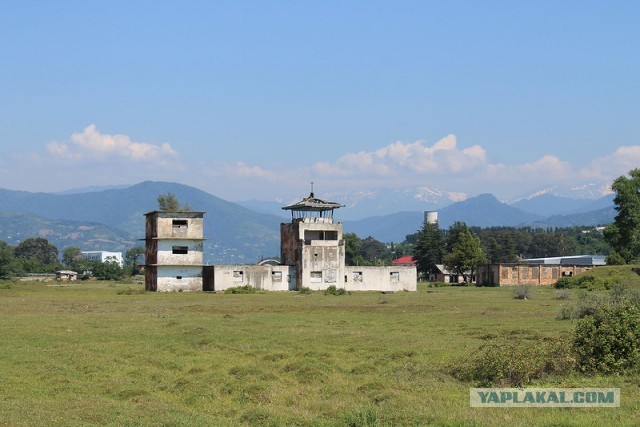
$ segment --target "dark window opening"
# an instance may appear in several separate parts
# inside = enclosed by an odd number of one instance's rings
[[[182,220],[174,219],[172,222],[173,229],[174,228],[187,228],[188,226],[188,220]]]
[[[310,230],[305,230],[304,237],[305,243],[309,244],[312,240],[338,240],[338,231]]]
[[[188,254],[188,246],[173,246],[172,249],[172,253],[175,254]]]

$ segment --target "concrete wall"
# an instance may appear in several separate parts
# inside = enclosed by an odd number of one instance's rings
[[[156,281],[157,285],[157,291],[202,291],[203,287],[202,276],[202,267],[182,266],[157,266],[157,273]]]
[[[593,266],[575,265],[538,265],[516,264],[492,264],[478,266],[476,278],[479,285],[505,286],[518,285],[554,285],[561,276],[574,276],[583,272],[590,270]]]
[[[323,290],[333,285],[339,288],[344,287],[345,259],[342,224],[333,222],[331,218],[314,218],[299,218],[290,223],[281,225],[281,257],[283,264],[295,267],[298,274],[297,287],[307,287],[313,290]]]
[[[345,276],[346,280],[345,285],[346,290],[351,291],[379,291],[386,292],[413,291],[417,291],[417,270],[415,266],[401,266],[385,267],[369,266],[365,267],[359,266],[345,266]]]
[[[160,265],[201,265],[203,262],[203,242],[200,240],[159,240],[157,243],[157,256],[156,263]],[[173,248],[178,246],[181,247],[187,247],[187,254],[173,254]]]
[[[248,265],[220,266],[219,265],[207,267],[213,269],[213,290],[218,291],[223,291],[229,288],[249,285],[250,286],[260,290],[273,291],[287,291],[296,289],[296,272],[294,267],[286,266],[274,266],[268,265],[262,266]]]
[[[157,235],[153,237],[165,238],[186,239],[199,239],[203,237],[203,212],[159,212],[156,221]],[[182,223],[186,220],[186,224]]]
[[[322,241],[311,241],[310,244],[305,244],[302,249],[302,258],[301,262],[302,266],[298,279],[299,287],[307,287],[313,290],[323,290],[333,285],[339,288],[343,288],[345,284],[344,280],[345,270],[345,261],[344,246],[339,246],[338,242]]]

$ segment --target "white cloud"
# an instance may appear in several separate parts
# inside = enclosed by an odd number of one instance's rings
[[[633,146],[623,146],[619,147],[612,153],[606,156],[594,159],[589,166],[581,170],[581,174],[584,178],[612,180],[621,175],[625,174],[631,170],[640,166],[640,144]]]
[[[163,163],[170,158],[176,157],[177,153],[170,145],[165,143],[159,145],[132,141],[128,136],[119,134],[113,135],[100,133],[94,124],[90,124],[82,132],[72,134],[69,142],[65,143],[53,142],[46,145],[47,150],[52,156],[72,161],[80,161],[86,159],[105,160],[109,158],[118,158],[127,159],[135,162],[158,163]]]
[[[486,154],[484,149],[478,145],[459,150],[455,135],[449,135],[429,147],[422,141],[407,143],[399,141],[374,151],[370,152],[361,151],[356,153],[348,153],[340,157],[333,163],[319,163],[312,165],[312,169],[321,176],[340,176],[345,177],[366,176],[383,178],[404,176],[408,173],[425,176],[437,174],[455,173],[475,169],[484,165],[486,161]]]
[[[280,163],[250,164],[243,160],[229,161],[205,159],[188,164],[181,160],[171,145],[133,141],[129,136],[103,134],[93,124],[80,132],[72,134],[68,141],[47,143],[46,151],[8,154],[0,164],[0,177],[4,183],[15,182],[13,188],[34,191],[58,191],[83,185],[105,185],[134,183],[146,180],[175,181],[194,186],[233,201],[254,198],[293,197],[307,193],[310,181],[315,181],[318,192],[337,193],[358,189],[395,188],[420,185],[429,188],[439,188],[473,195],[488,192],[502,198],[518,197],[545,187],[577,188],[590,183],[595,193],[605,194],[608,185],[617,177],[640,165],[640,146],[623,146],[582,166],[549,154],[529,163],[514,164],[490,162],[490,154],[479,144],[460,148],[454,135],[449,135],[430,145],[423,141],[407,142],[398,141],[374,150],[340,153],[335,160],[297,166],[287,166]],[[62,167],[41,168],[53,160]],[[28,169],[18,166],[25,164],[34,166]],[[276,157],[271,162],[280,162]]]

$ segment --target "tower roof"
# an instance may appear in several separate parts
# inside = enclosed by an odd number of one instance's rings
[[[327,211],[331,211],[337,208],[346,206],[336,202],[328,201],[320,199],[315,197],[312,191],[309,196],[299,201],[282,207],[283,210],[300,211],[314,211],[318,212]]]

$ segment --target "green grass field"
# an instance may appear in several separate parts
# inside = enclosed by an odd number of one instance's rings
[[[265,293],[233,295],[194,293],[143,293],[140,285],[88,283],[52,287],[41,283],[15,283],[0,286],[0,425],[488,425],[637,425],[640,418],[640,378],[636,376],[593,376],[574,374],[546,379],[535,386],[564,387],[620,387],[622,404],[621,408],[544,408],[482,409],[469,407],[469,388],[475,384],[462,382],[449,375],[451,367],[489,341],[503,336],[512,339],[556,337],[570,334],[575,321],[556,319],[561,307],[574,304],[577,298],[558,300],[554,288],[536,288],[529,300],[514,300],[511,288],[440,287],[431,289],[421,284],[417,293],[357,293],[341,296],[288,293]]]

